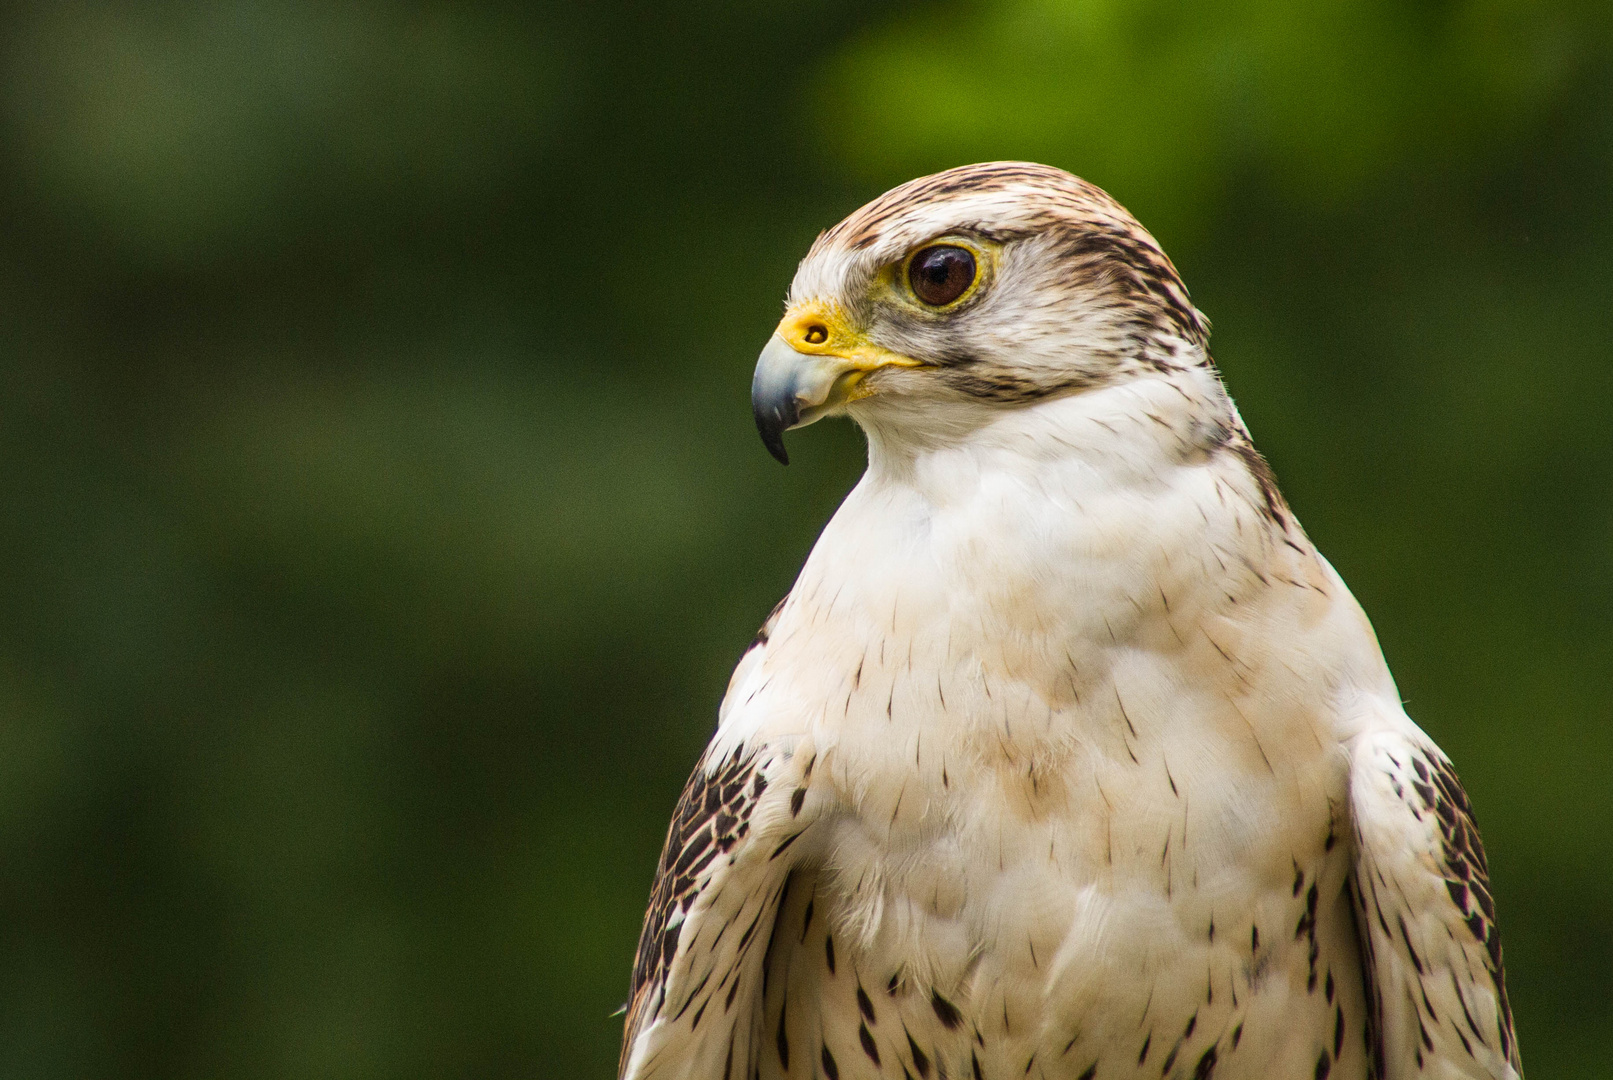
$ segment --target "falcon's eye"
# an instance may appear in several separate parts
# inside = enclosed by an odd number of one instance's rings
[[[919,250],[910,261],[908,271],[909,283],[915,295],[925,304],[940,307],[951,303],[964,294],[975,281],[977,270],[975,258],[967,249],[953,245],[937,245]]]

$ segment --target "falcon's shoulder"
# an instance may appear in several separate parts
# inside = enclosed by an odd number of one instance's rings
[[[1468,798],[1451,763],[1431,740],[1401,715],[1396,723],[1360,734],[1352,741],[1350,794],[1357,855],[1351,881],[1369,1000],[1374,1076],[1386,1080],[1417,1077],[1518,1079],[1521,1066],[1505,985],[1500,936],[1483,847]]]
[[[730,714],[745,681],[740,675],[755,669],[766,641],[764,632],[742,662],[723,710],[725,721],[684,787],[667,833],[637,951],[620,1064],[622,1078],[743,1077],[758,1020],[762,964],[776,914],[803,846],[797,844],[819,812],[815,801],[807,798],[816,755],[799,734],[779,734]],[[744,726],[748,734],[738,739],[732,729]]]

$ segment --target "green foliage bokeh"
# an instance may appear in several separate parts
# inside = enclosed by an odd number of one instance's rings
[[[1045,159],[1106,186],[1158,234],[1216,327],[1215,355],[1297,512],[1372,615],[1412,713],[1457,760],[1488,838],[1524,1057],[1534,1076],[1601,1076],[1613,1007],[1613,15],[1605,4],[1515,0],[1163,3],[1153,0],[543,5],[175,0],[161,3],[5,4],[0,22],[0,923],[0,1077],[612,1076],[630,956],[664,824],[736,659],[861,466],[860,440],[843,424],[794,435],[789,471],[769,460],[750,426],[748,373],[811,236],[877,192],[916,173],[993,157]]]

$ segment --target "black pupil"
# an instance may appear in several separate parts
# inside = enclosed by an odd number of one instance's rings
[[[956,300],[969,288],[975,277],[975,260],[969,251],[958,246],[942,245],[926,249],[915,256],[910,265],[909,275],[911,287],[920,300],[934,306],[941,306]]]

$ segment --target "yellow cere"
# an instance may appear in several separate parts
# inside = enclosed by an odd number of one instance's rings
[[[775,332],[796,351],[804,354],[829,356],[845,360],[851,370],[866,373],[888,366],[910,367],[924,366],[922,362],[874,344],[851,326],[839,307],[831,301],[814,300],[791,305]]]

